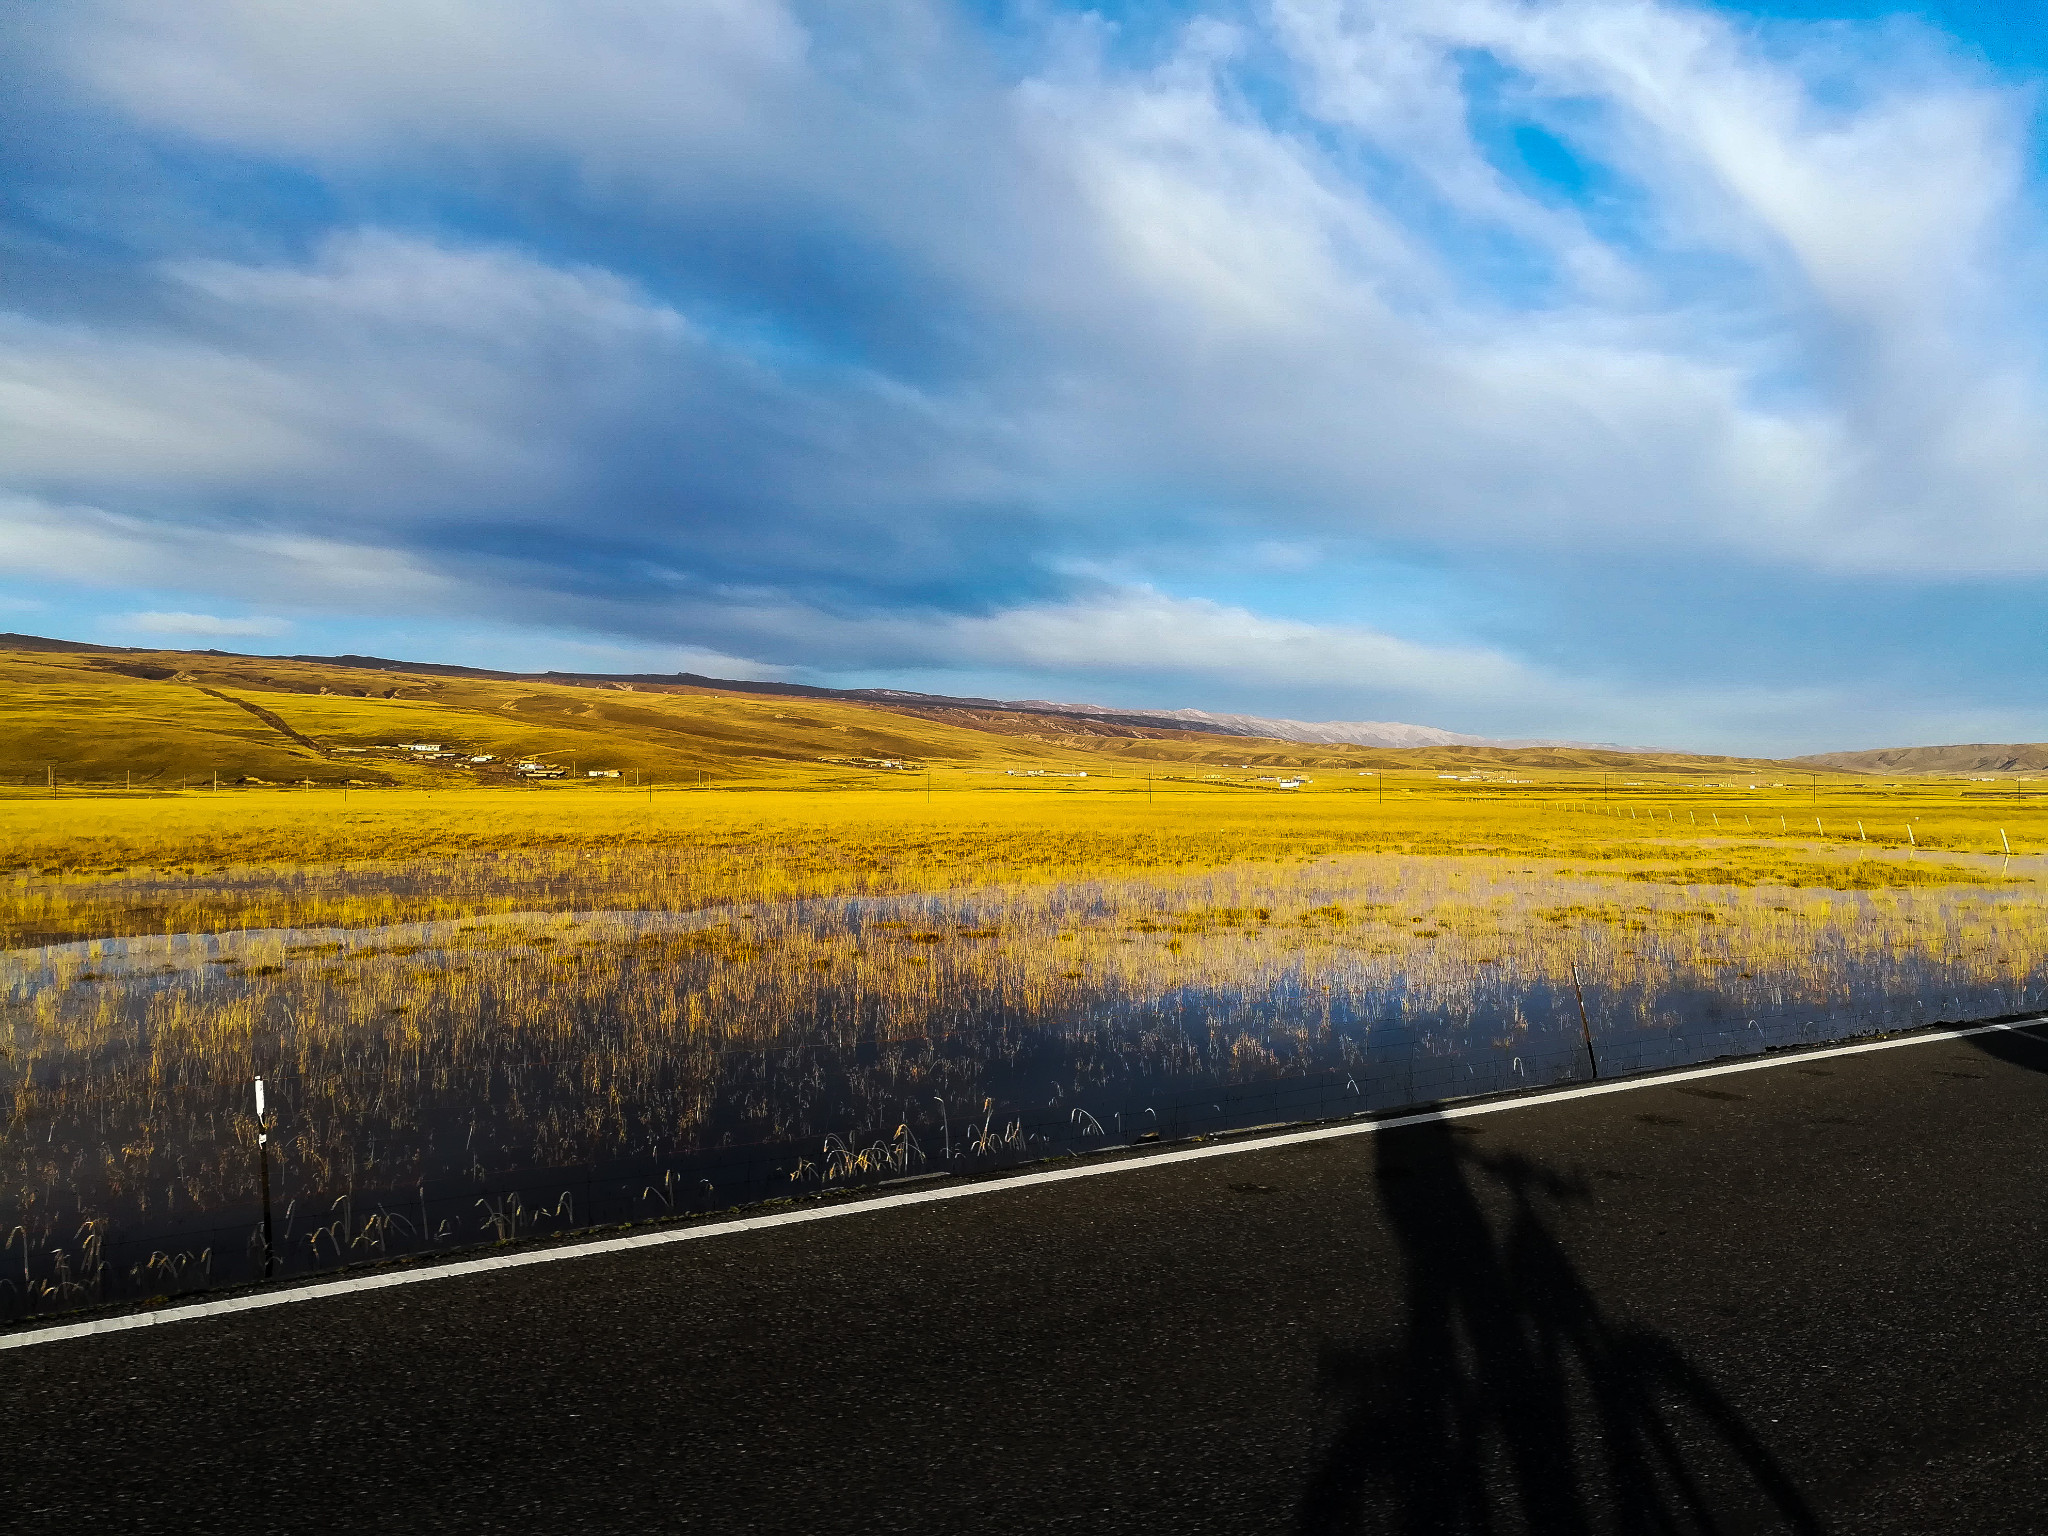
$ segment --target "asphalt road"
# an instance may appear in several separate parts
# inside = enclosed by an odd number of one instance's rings
[[[2038,1532],[2048,1528],[2048,1181],[2048,1042],[2007,1033],[1896,1049],[1304,1145],[0,1353],[0,1508],[25,1531],[1003,1532],[1673,1531]]]

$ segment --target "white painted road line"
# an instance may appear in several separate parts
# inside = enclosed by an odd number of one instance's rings
[[[709,1223],[362,1276],[0,1335],[0,1350],[283,1306],[517,1268],[568,1261],[1065,1182],[1379,1132],[1410,1125],[1475,1118],[1574,1100],[2032,1027],[2048,1022],[2047,1014],[2032,1019],[1918,1034],[1553,1090],[1375,1120],[1365,1120],[1128,1158],[879,1196],[855,1202]]]

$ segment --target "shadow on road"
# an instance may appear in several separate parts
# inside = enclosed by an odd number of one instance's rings
[[[1378,1196],[1406,1263],[1406,1322],[1400,1342],[1380,1350],[1325,1349],[1319,1381],[1333,1424],[1297,1515],[1304,1536],[1338,1532],[1720,1532],[1738,1528],[1817,1532],[1822,1528],[1756,1433],[1668,1339],[1610,1321],[1551,1227],[1549,1212],[1587,1197],[1586,1187],[1516,1155],[1488,1157],[1466,1148],[1459,1128],[1440,1121],[1386,1134],[1378,1149]]]
[[[1964,1042],[1980,1052],[2001,1061],[2039,1071],[2048,1071],[2048,1024],[1963,1036]]]

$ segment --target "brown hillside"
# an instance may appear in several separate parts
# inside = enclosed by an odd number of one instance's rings
[[[1791,760],[1788,766],[1873,774],[1922,775],[2010,774],[2048,771],[2048,743],[1972,744],[1885,749],[1819,754]]]
[[[583,773],[598,767],[648,781],[728,780],[851,783],[928,764],[987,769],[1061,765],[1095,772],[1235,774],[1292,770],[1522,776],[1676,777],[1720,781],[1784,771],[1766,761],[1584,749],[1449,747],[1397,749],[1312,745],[1171,729],[1105,714],[1080,716],[937,701],[928,696],[856,697],[822,690],[689,679],[534,676],[405,663],[386,669],[367,658],[319,659],[104,647],[10,635],[0,642],[0,783],[122,784],[161,789],[212,781],[511,784],[520,760],[541,760]],[[396,745],[421,740],[441,743],[450,755],[432,760]]]

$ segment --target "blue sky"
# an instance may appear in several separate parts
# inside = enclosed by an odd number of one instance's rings
[[[397,655],[514,668],[669,670],[1226,710],[1755,752],[2048,736],[2048,379],[2043,376],[2042,38],[2003,7],[1685,6],[1634,0],[1295,0],[1217,5],[676,0],[348,0],[307,8],[240,0],[65,0],[10,8],[0,34],[0,627],[117,643]]]

